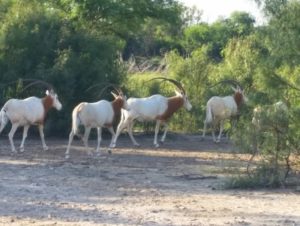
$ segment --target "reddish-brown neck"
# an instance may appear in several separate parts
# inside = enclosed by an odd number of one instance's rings
[[[173,114],[175,112],[181,107],[182,107],[184,102],[182,97],[178,96],[176,96],[168,98],[168,106],[165,112],[161,115],[157,117],[157,119],[165,121],[169,119]]]
[[[53,98],[50,96],[49,95],[45,96],[43,99],[42,97],[42,102],[44,109],[44,113],[43,118],[42,118],[37,122],[43,124],[45,119],[48,112],[53,106]]]
[[[119,115],[121,111],[122,106],[123,108],[124,100],[122,98],[118,97],[113,101],[111,102],[114,113],[113,117],[111,122],[107,122],[104,126],[108,127],[112,127],[113,125],[113,123],[117,115]]]
[[[47,95],[46,97],[42,98],[42,102],[45,110],[45,115],[49,110],[49,109],[53,107],[53,99],[52,97]]]
[[[113,110],[115,114],[119,114],[121,110],[122,106],[123,108],[124,100],[121,98],[117,97],[114,101],[110,102],[112,103]]]
[[[242,93],[239,92],[235,92],[234,96],[233,96],[238,108],[238,110],[241,106],[243,102],[243,97]]]

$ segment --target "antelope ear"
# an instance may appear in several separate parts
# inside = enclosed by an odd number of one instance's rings
[[[119,96],[116,94],[112,91],[111,90],[111,94],[115,97],[113,98],[117,98]]]
[[[50,95],[50,94],[49,90],[46,90],[46,95]]]
[[[181,96],[182,94],[183,93],[175,89],[175,91],[176,95]]]
[[[238,90],[239,89],[232,86],[231,87],[234,92],[237,92]]]

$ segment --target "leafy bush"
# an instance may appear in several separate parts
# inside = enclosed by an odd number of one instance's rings
[[[284,185],[291,168],[291,155],[296,153],[297,148],[295,143],[292,141],[296,139],[294,132],[290,131],[289,119],[292,112],[281,102],[275,103],[277,104],[261,106],[255,108],[252,120],[243,118],[235,130],[232,137],[236,144],[245,152],[251,154],[247,169],[247,176],[241,176],[233,179],[229,182],[230,187],[276,187]]]
[[[282,186],[283,186],[283,180],[281,180],[285,177],[284,173],[284,169],[279,170],[271,168],[269,164],[268,163],[264,163],[256,168],[255,169],[251,174],[251,176],[247,175],[238,175],[240,176],[230,178],[226,183],[225,181],[225,186],[228,188],[241,188],[245,189],[252,188],[276,188]],[[280,174],[277,173],[279,172]]]
[[[152,72],[138,73],[131,75],[129,75],[126,84],[129,96],[142,97],[146,97],[155,94],[161,94],[167,96],[174,96],[174,85],[166,82],[156,81],[147,82],[149,79],[160,76],[165,76],[168,78],[172,78],[179,81],[183,84],[193,108],[190,112],[188,112],[182,108],[177,112],[175,113],[170,121],[170,130],[184,132],[197,132],[200,126],[201,128],[204,115],[204,108],[206,99],[204,94],[207,88],[207,84],[202,81],[208,80],[207,79],[210,68],[209,60],[206,55],[206,48],[202,48],[192,53],[190,58],[184,58],[174,51],[166,54],[165,59],[167,67],[167,70],[161,73]]]
[[[24,6],[19,8],[18,3],[7,12],[5,23],[1,25],[0,64],[1,77],[0,78],[0,83],[5,84],[15,81],[21,78],[25,79],[27,78],[43,80],[53,84],[63,105],[63,111],[59,112],[51,111],[47,121],[45,129],[47,134],[65,135],[69,132],[69,128],[71,123],[71,114],[73,107],[81,101],[95,101],[99,99],[99,90],[94,89],[89,92],[86,91],[88,87],[97,83],[112,82],[117,84],[121,82],[124,76],[122,68],[116,59],[117,53],[120,47],[116,38],[104,35],[87,29],[83,27],[79,28],[73,23],[66,21],[59,10],[50,10],[39,4],[24,2]],[[2,86],[1,106],[9,98],[24,98],[30,95],[43,97],[46,89],[39,87],[33,87],[24,92],[20,92],[19,84],[12,84]],[[104,98],[111,98],[109,95]],[[16,12],[19,16],[15,16]]]

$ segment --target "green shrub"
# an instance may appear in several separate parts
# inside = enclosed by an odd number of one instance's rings
[[[289,120],[291,111],[284,105],[284,107],[279,107],[279,102],[273,105],[259,106],[254,111],[252,121],[247,118],[242,118],[234,132],[232,138],[237,146],[241,147],[241,150],[252,155],[252,156],[248,163],[247,172],[248,176],[242,176],[232,179],[230,183],[229,183],[231,187],[276,187],[284,185],[291,168],[291,155],[292,153],[296,154],[296,144],[292,141],[296,139],[294,132],[290,130]],[[254,162],[253,160],[256,155],[259,159]]]

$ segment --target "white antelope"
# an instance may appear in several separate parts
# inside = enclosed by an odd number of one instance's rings
[[[232,80],[225,80],[218,83],[229,83],[237,86],[231,88],[234,90],[234,94],[231,96],[219,97],[221,96],[214,96],[209,99],[206,105],[206,117],[204,121],[204,125],[202,139],[205,137],[207,126],[209,124],[211,124],[212,129],[213,141],[217,143],[220,142],[222,133],[224,128],[224,124],[225,120],[232,118],[238,115],[241,105],[242,107],[243,102],[247,101],[247,97],[244,95],[243,90],[240,85],[236,81]],[[215,130],[219,125],[219,134],[217,140],[215,137]]]
[[[111,102],[105,100],[101,100],[97,102],[91,103],[84,102],[77,105],[74,109],[72,113],[72,128],[69,137],[69,141],[67,149],[65,153],[65,158],[69,158],[70,147],[73,140],[74,135],[79,135],[79,125],[83,125],[85,129],[84,135],[82,139],[86,148],[88,149],[88,139],[90,132],[91,128],[97,128],[98,139],[96,140],[98,141],[96,150],[97,154],[100,154],[100,145],[101,139],[102,127],[106,127],[112,135],[112,139],[114,138],[115,134],[113,127],[113,122],[117,113],[118,115],[123,107],[123,109],[128,109],[128,106],[126,97],[121,90],[113,86],[117,93],[117,94],[111,92],[115,99]],[[88,154],[92,154],[90,150]]]
[[[116,135],[110,147],[115,147],[116,145],[117,139],[123,129],[126,127],[132,142],[135,146],[139,146],[134,137],[132,131],[134,123],[134,120],[143,121],[156,121],[155,133],[154,138],[154,143],[155,147],[160,147],[157,141],[157,137],[161,123],[164,125],[164,132],[160,142],[164,142],[166,135],[168,127],[167,121],[175,112],[183,106],[188,110],[191,110],[192,106],[189,101],[186,93],[181,83],[175,80],[161,77],[155,78],[156,79],[161,79],[173,83],[180,91],[175,90],[176,95],[172,97],[166,97],[159,94],[144,98],[129,98],[128,103],[130,110],[122,110],[121,120],[118,126],[117,130]]]
[[[12,152],[17,152],[13,141],[13,137],[16,131],[19,126],[24,126],[22,141],[20,147],[20,152],[24,152],[24,144],[30,125],[36,125],[38,126],[43,148],[45,150],[49,150],[45,142],[43,129],[44,127],[44,122],[48,111],[53,107],[59,110],[63,107],[58,99],[57,95],[49,84],[41,81],[33,82],[36,84],[40,83],[47,86],[50,89],[46,91],[46,96],[43,98],[34,97],[29,97],[25,99],[11,99],[6,102],[0,112],[0,134],[10,120],[12,126],[8,136],[10,141],[11,147]]]

